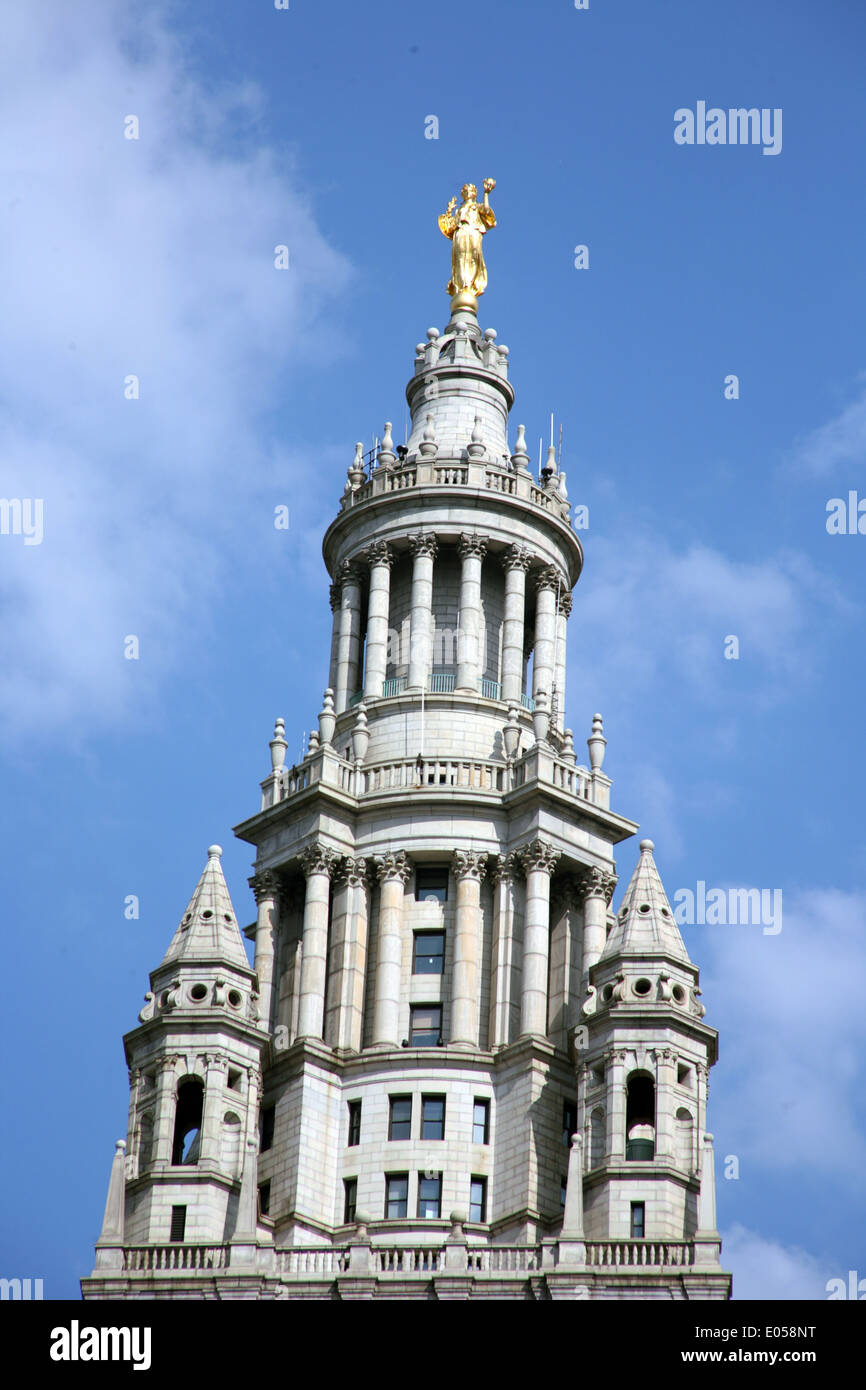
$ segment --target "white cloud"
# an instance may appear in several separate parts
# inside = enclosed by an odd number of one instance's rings
[[[765,936],[759,926],[702,927],[700,947],[693,931],[685,930],[687,949],[702,960],[702,985],[709,1019],[722,1034],[724,1079],[714,1084],[710,1121],[719,1138],[719,1150],[740,1157],[741,1181],[748,1181],[750,1170],[798,1172],[816,1178],[831,1178],[855,1191],[861,1188],[866,1156],[862,1109],[866,1048],[866,895],[827,888],[784,894],[782,932]]]
[[[259,98],[251,87],[204,89],[158,17],[105,0],[70,7],[20,7],[3,17],[5,58],[0,103],[5,149],[0,227],[4,245],[4,328],[0,349],[0,496],[44,498],[44,542],[25,547],[21,537],[3,536],[4,638],[8,655],[0,681],[0,716],[12,740],[46,723],[67,735],[123,719],[131,680],[153,690],[209,628],[209,613],[241,550],[251,551],[254,520],[271,501],[272,445],[258,434],[256,412],[276,399],[279,374],[300,361],[330,360],[343,350],[321,311],[348,280],[348,265],[327,243],[285,157],[245,138],[255,129]],[[142,660],[136,665],[122,659],[122,640],[130,632],[141,636]],[[280,242],[290,246],[291,270],[274,270],[273,249]],[[140,400],[125,401],[122,382],[129,373],[140,377]],[[124,117],[140,117],[140,140],[123,138]],[[296,463],[281,456],[281,487],[288,490]]]
[[[795,466],[816,477],[824,476],[838,469],[840,465],[857,465],[861,470],[866,462],[866,384],[860,395],[831,420],[816,429],[799,442],[794,451]],[[866,374],[860,374],[860,383],[866,383]]]
[[[737,1224],[723,1234],[722,1263],[733,1275],[733,1297],[738,1300],[818,1300],[827,1297],[826,1281],[834,1275],[827,1262],[796,1246],[786,1246]]]

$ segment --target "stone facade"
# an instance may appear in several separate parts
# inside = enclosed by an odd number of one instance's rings
[[[706,1123],[707,1072],[716,1059],[716,1035],[704,1022],[697,977],[674,922],[647,840],[618,914],[612,913],[616,846],[638,828],[611,808],[601,716],[593,718],[587,766],[578,764],[565,716],[566,629],[584,557],[555,458],[534,478],[520,429],[510,451],[508,353],[463,304],[417,348],[407,395],[413,422],[406,447],[395,450],[388,425],[375,461],[357,448],[337,515],[323,538],[333,617],[327,691],[307,757],[288,769],[283,720],[277,721],[259,810],[235,829],[255,850],[255,969],[250,969],[215,848],[125,1046],[132,1079],[128,1135],[115,1156],[95,1271],[82,1285],[85,1297],[412,1298],[727,1298],[715,1217],[712,1141]]]

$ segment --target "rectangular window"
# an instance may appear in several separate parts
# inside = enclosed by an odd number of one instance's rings
[[[418,1207],[418,1217],[424,1219],[439,1219],[441,1209],[441,1175],[419,1174]]]
[[[388,1140],[406,1140],[411,1138],[412,1096],[390,1096],[389,1100],[390,1104]]]
[[[566,1147],[570,1147],[572,1137],[576,1131],[577,1127],[577,1111],[576,1102],[570,1101],[563,1102],[563,1125],[562,1142]]]
[[[418,867],[416,871],[416,901],[421,902],[433,902],[443,904],[447,901],[448,883],[449,876],[447,867]]]
[[[475,1098],[473,1108],[473,1144],[489,1144],[489,1127],[490,1105],[489,1099]]]
[[[262,1216],[268,1216],[270,1209],[271,1185],[270,1180],[259,1185],[258,1191],[259,1195],[259,1214]]]
[[[470,1222],[486,1223],[487,1178],[479,1176],[472,1176],[470,1186]]]
[[[360,1143],[361,1121],[361,1116],[362,1104],[361,1100],[348,1101],[348,1137],[347,1142],[348,1146],[355,1146]]]
[[[344,1178],[344,1223],[353,1223],[355,1219],[357,1195],[357,1178]]]
[[[263,1153],[271,1149],[273,1143],[275,1127],[275,1104],[262,1108],[261,1117],[261,1127],[260,1150]]]
[[[183,1242],[185,1238],[186,1215],[187,1209],[185,1205],[172,1205],[171,1212],[170,1242]]]
[[[438,1046],[441,1041],[441,1021],[442,1011],[440,1005],[417,1005],[411,1007],[410,1038],[410,1045],[415,1046]]]
[[[442,975],[444,966],[444,951],[445,937],[443,932],[416,932],[414,936],[414,946],[412,975],[427,974]]]
[[[421,1138],[427,1140],[443,1140],[445,1124],[445,1096],[422,1096],[422,1127]]]
[[[634,1239],[643,1239],[645,1236],[645,1202],[631,1202],[631,1237]]]
[[[397,1174],[386,1174],[386,1192],[385,1215],[386,1219],[398,1219],[407,1217],[408,1193],[408,1173],[399,1173]]]

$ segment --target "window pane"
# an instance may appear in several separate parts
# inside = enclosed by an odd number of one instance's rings
[[[631,1203],[631,1236],[635,1239],[643,1239],[645,1235],[645,1203]]]
[[[266,1152],[272,1148],[275,1128],[275,1106],[271,1105],[262,1109],[261,1116],[261,1131],[260,1152]]]
[[[360,1142],[361,1114],[361,1101],[357,1100],[348,1102],[349,1121],[348,1138],[348,1146],[357,1146]]]
[[[344,1179],[344,1222],[352,1222],[355,1220],[357,1189],[357,1179]]]
[[[444,933],[416,933],[414,941],[413,974],[442,974],[444,966]]]
[[[389,1140],[411,1139],[411,1123],[412,1097],[390,1097],[390,1106]]]
[[[447,868],[417,868],[416,873],[416,900],[420,902],[432,902],[443,903],[447,901],[448,873]]]
[[[486,1222],[486,1178],[471,1178],[470,1195],[470,1222]]]
[[[476,1099],[473,1108],[473,1142],[479,1144],[487,1144],[489,1140],[489,1101]]]
[[[420,1218],[439,1218],[440,1212],[441,1176],[431,1177],[419,1176],[418,1214]]]
[[[386,1176],[386,1218],[391,1219],[405,1218],[407,1214],[408,1184],[408,1174],[398,1174]]]
[[[441,1006],[413,1006],[411,1012],[411,1034],[410,1041],[413,1046],[437,1046],[441,1038]]]
[[[439,1140],[444,1139],[445,1097],[422,1097],[422,1139]]]

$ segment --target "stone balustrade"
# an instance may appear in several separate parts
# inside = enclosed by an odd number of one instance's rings
[[[345,511],[374,499],[408,489],[443,486],[462,487],[495,492],[530,504],[570,524],[570,505],[558,491],[540,486],[529,472],[493,466],[482,460],[449,463],[419,459],[399,467],[377,469],[369,479],[354,490],[348,489],[341,498],[341,510]]]

